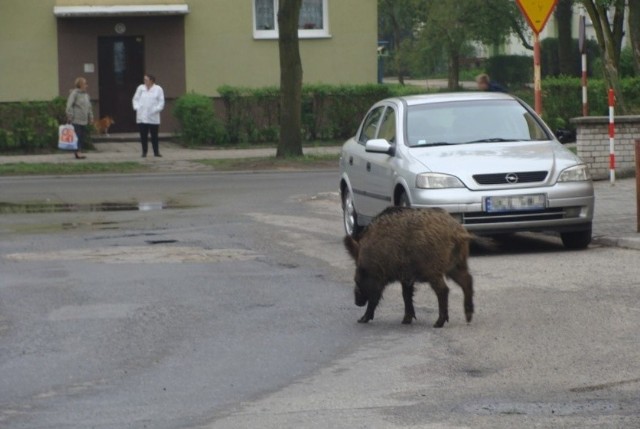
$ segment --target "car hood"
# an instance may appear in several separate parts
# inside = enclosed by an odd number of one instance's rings
[[[580,159],[570,151],[557,142],[551,141],[537,141],[533,142],[494,142],[418,148],[409,148],[409,153],[412,158],[424,167],[424,172],[435,172],[453,175],[462,180],[466,186],[472,189],[476,189],[480,187],[472,176],[480,174],[513,173],[539,171],[547,171],[546,183],[551,184],[555,183],[561,171],[571,166],[581,163]]]

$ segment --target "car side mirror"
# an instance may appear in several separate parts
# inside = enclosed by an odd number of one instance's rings
[[[576,141],[576,134],[575,130],[565,129],[558,129],[555,131],[555,135],[559,142],[563,144],[567,143],[571,143]]]
[[[365,147],[365,152],[375,153],[379,153],[386,154],[390,156],[395,156],[395,146],[391,144],[385,139],[371,139],[366,142]]]

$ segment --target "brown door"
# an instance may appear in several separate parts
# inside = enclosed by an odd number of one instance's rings
[[[132,99],[138,85],[142,83],[144,71],[144,39],[140,36],[130,37],[98,37],[98,46],[99,90],[99,117],[111,116],[116,123],[109,129],[109,133],[126,132],[133,132],[137,130],[135,119],[135,113],[132,107]]]

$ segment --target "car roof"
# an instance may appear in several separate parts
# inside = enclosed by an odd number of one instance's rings
[[[512,100],[515,98],[508,94],[500,92],[471,91],[467,92],[438,93],[430,94],[410,95],[408,96],[396,97],[388,99],[388,101],[398,101],[402,103],[405,103],[410,106],[414,105],[447,102],[472,101],[491,100]]]

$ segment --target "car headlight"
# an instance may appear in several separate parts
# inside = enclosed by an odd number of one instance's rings
[[[591,180],[590,172],[586,165],[582,164],[565,169],[559,176],[558,182],[567,182],[586,181]]]
[[[438,173],[423,173],[416,176],[416,187],[426,189],[435,189],[456,188],[460,188],[464,187],[463,183],[456,177],[454,176]]]

